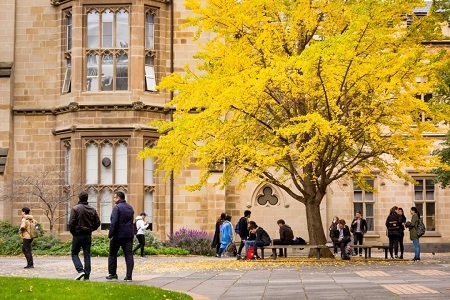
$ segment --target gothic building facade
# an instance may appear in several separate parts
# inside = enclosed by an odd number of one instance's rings
[[[180,177],[164,180],[164,174],[154,174],[154,160],[137,160],[138,152],[156,142],[159,134],[147,123],[151,120],[160,119],[170,120],[173,111],[165,106],[172,94],[154,89],[162,77],[173,72],[181,72],[184,64],[196,64],[193,58],[198,46],[192,39],[195,33],[193,29],[179,29],[190,14],[181,1],[161,0],[5,0],[0,11],[0,36],[3,46],[0,62],[0,184],[3,190],[23,174],[37,174],[51,167],[62,174],[62,186],[79,182],[89,191],[89,203],[97,208],[102,222],[101,230],[107,230],[115,191],[122,190],[138,215],[142,211],[148,213],[154,235],[164,240],[167,235],[183,227],[213,232],[215,220],[224,211],[233,216],[236,222],[246,209],[252,210],[252,219],[267,230],[272,237],[278,237],[277,219],[282,218],[293,228],[296,236],[307,237],[305,207],[274,186],[250,184],[240,191],[232,184],[222,190],[209,185],[196,192],[188,192],[182,188],[183,184],[194,182],[199,173],[194,169],[185,169]],[[409,219],[409,208],[414,205],[421,210],[428,230],[424,239],[430,242],[441,242],[450,239],[450,190],[434,185],[430,174],[412,174],[419,184],[415,185],[399,180],[391,182],[380,174],[374,174],[374,179],[368,179],[368,183],[377,189],[378,193],[366,193],[349,181],[341,181],[330,187],[322,205],[322,221],[325,231],[334,215],[351,221],[356,210],[361,210],[369,225],[368,240],[387,241],[384,224],[390,208],[395,205],[403,207]],[[44,210],[37,205],[38,199],[18,198],[13,201],[0,201],[0,219],[18,223],[22,205],[30,206],[34,215],[47,230],[49,226]],[[53,228],[59,234],[67,233],[67,217],[58,219]],[[58,206],[57,212],[64,216],[76,202],[75,198]],[[442,140],[443,135],[436,135],[436,140]],[[66,197],[62,188],[59,197]],[[200,39],[209,39],[206,34]]]

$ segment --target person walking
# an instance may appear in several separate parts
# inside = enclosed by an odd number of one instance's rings
[[[125,195],[121,190],[115,193],[113,198],[115,205],[111,214],[110,221],[110,228],[108,236],[110,240],[108,260],[108,269],[109,275],[105,278],[108,280],[118,280],[117,269],[117,255],[120,247],[122,249],[124,254],[126,266],[126,277],[123,279],[128,282],[132,282],[132,274],[134,267],[134,261],[132,247],[133,246],[134,232],[133,225],[134,211],[131,205],[126,202]]]
[[[404,238],[404,233],[405,229],[406,217],[402,208],[400,206],[397,210],[397,213],[400,217],[401,222],[400,227],[401,231],[401,235],[399,239],[399,243],[400,253],[399,259],[403,259],[404,249],[404,242],[403,244]]]
[[[284,220],[283,219],[279,219],[276,224],[280,227],[279,228],[280,239],[274,239],[272,242],[273,245],[290,245],[294,244],[294,236],[293,231],[289,225],[286,225]],[[281,258],[284,254],[283,252],[283,248],[279,248],[279,255]],[[277,250],[273,249],[273,253],[272,256],[275,256]]]
[[[389,250],[390,256],[392,259],[394,258],[393,253],[395,256],[395,258],[398,258],[398,251],[399,241],[401,237],[401,220],[400,216],[396,212],[398,208],[399,207],[395,206],[390,209],[390,211],[389,215],[386,220],[385,225],[387,229],[387,233],[389,240]]]
[[[218,257],[221,241],[221,227],[226,216],[226,213],[223,212],[219,217],[216,222],[215,227],[215,231],[211,247],[216,249],[216,256]]]
[[[414,257],[411,261],[416,261],[420,260],[420,248],[419,237],[417,233],[417,227],[419,222],[420,214],[416,207],[411,207],[410,212],[412,216],[411,221],[406,223],[406,227],[409,228],[410,232],[410,238],[413,244],[414,250]]]
[[[236,233],[240,236],[241,241],[237,252],[237,260],[241,259],[241,254],[242,250],[245,246],[245,242],[248,238],[249,233],[248,228],[248,220],[251,216],[251,211],[249,210],[245,210],[244,215],[244,216],[239,219],[237,227],[238,229]]]
[[[356,211],[355,217],[351,225],[351,232],[353,233],[354,241],[354,245],[358,245],[356,244],[362,245],[363,243],[363,239],[364,235],[367,231],[367,224],[366,220],[362,218],[361,210],[357,210],[359,211]],[[358,248],[354,248],[354,255],[358,255]],[[359,248],[359,256],[362,256],[362,248]]]
[[[217,257],[221,258],[223,254],[229,243],[233,242],[233,232],[231,222],[231,216],[227,215],[226,215],[224,220],[221,226],[221,240],[219,252],[218,251]]]
[[[100,220],[97,211],[92,207],[88,205],[88,193],[84,191],[79,194],[79,202],[71,210],[69,220],[69,229],[73,237],[71,249],[71,255],[74,266],[78,274],[74,279],[79,281],[82,277],[85,280],[89,280],[91,269],[91,256],[92,234],[93,231],[97,230],[100,225]],[[84,268],[81,262],[79,256],[80,249],[83,249],[84,263]]]
[[[140,257],[143,258],[145,257],[145,231],[148,227],[149,226],[149,222],[147,221],[146,223],[145,218],[148,215],[144,212],[143,212],[138,216],[136,218],[136,224],[135,224],[137,231],[136,237],[138,241],[138,245],[133,249],[133,255],[139,248],[140,250]]]
[[[34,268],[34,265],[32,253],[32,246],[33,239],[30,234],[31,228],[33,222],[35,222],[33,217],[30,213],[30,208],[26,207],[22,207],[22,218],[20,228],[20,235],[22,239],[22,251],[27,261],[27,265],[23,269],[30,269]]]

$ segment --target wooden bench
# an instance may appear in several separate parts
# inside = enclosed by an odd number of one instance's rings
[[[327,249],[332,248],[335,246],[319,245],[312,245],[308,244],[304,245],[295,244],[291,245],[273,245],[261,247],[257,247],[261,249],[261,258],[264,259],[264,251],[265,249],[274,250],[273,252],[274,254],[273,258],[276,259],[277,257],[277,249],[283,249],[284,253],[284,256],[287,257],[287,249],[316,249],[317,259],[320,259],[321,256],[320,251],[322,249]]]
[[[287,249],[316,249],[316,255],[317,259],[321,259],[321,249],[327,249],[334,248],[333,244],[329,246],[327,245],[312,245],[308,244],[304,245],[299,245],[274,245],[259,247],[261,250],[261,257],[263,260],[265,256],[264,253],[265,249],[271,250],[275,250],[273,258],[276,259],[277,257],[277,249],[283,249],[285,258],[287,256]],[[364,251],[364,259],[371,258],[371,249],[383,249],[385,254],[385,259],[387,259],[389,246],[382,244],[367,244],[365,245],[351,245],[352,247],[357,249],[362,248]]]

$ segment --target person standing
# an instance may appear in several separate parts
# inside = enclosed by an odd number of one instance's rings
[[[115,193],[113,198],[115,205],[111,214],[110,221],[110,228],[108,236],[110,240],[108,260],[108,269],[109,275],[105,278],[108,280],[118,280],[117,269],[117,255],[120,247],[122,249],[124,254],[126,266],[126,276],[123,280],[130,282],[132,281],[132,274],[134,267],[133,251],[132,251],[134,235],[133,223],[134,213],[132,206],[125,201],[125,195],[121,190]]]
[[[401,222],[400,227],[401,231],[401,235],[399,239],[400,254],[399,259],[403,259],[404,249],[404,243],[403,245],[405,227],[406,219],[406,217],[402,208],[400,207],[397,209],[397,213],[400,217]]]
[[[248,227],[248,219],[249,219],[251,215],[251,211],[249,210],[245,210],[244,215],[238,222],[238,228],[239,228],[238,232],[236,232],[240,237],[241,241],[237,252],[237,260],[241,259],[241,252],[245,245],[245,241],[247,240],[249,234]]]
[[[338,224],[338,226],[332,230],[332,240],[335,245],[335,247],[339,247],[341,250],[341,255],[342,259],[347,260],[351,259],[350,258],[350,257],[346,250],[347,244],[351,241],[351,237],[349,228],[346,224],[345,220],[343,219],[339,219]]]
[[[401,219],[397,212],[398,207],[395,206],[390,209],[390,213],[386,220],[386,223],[385,223],[389,240],[389,248],[390,256],[393,260],[394,257],[393,254],[393,250],[394,252],[395,258],[398,258],[398,249],[399,241],[401,237],[401,231],[400,227],[401,223]]]
[[[91,256],[92,234],[93,231],[97,230],[100,225],[100,220],[97,211],[92,207],[88,205],[88,193],[84,191],[79,194],[79,202],[71,209],[69,221],[69,229],[73,237],[71,249],[71,255],[74,266],[78,274],[74,279],[79,281],[82,277],[85,280],[89,280],[91,269]],[[80,249],[83,249],[84,263],[84,268],[81,262],[79,256]]]
[[[420,214],[416,207],[411,207],[410,212],[412,215],[411,222],[407,222],[406,227],[408,227],[410,231],[410,238],[413,244],[414,248],[414,257],[412,261],[415,261],[420,260],[420,250],[419,237],[417,233],[417,227],[419,222]]]
[[[359,211],[356,211],[355,217],[351,225],[351,232],[353,233],[354,241],[354,245],[358,245],[356,244],[362,245],[363,243],[363,239],[364,235],[367,231],[367,224],[366,220],[362,218],[361,210],[357,210]],[[354,250],[354,255],[358,255],[358,250],[356,247]],[[359,248],[359,256],[362,256],[362,248]]]
[[[226,213],[223,212],[217,220],[215,226],[215,231],[211,247],[216,249],[216,256],[218,257],[221,241],[221,227],[226,216]]]
[[[32,245],[33,239],[30,234],[32,223],[34,220],[33,216],[30,213],[30,208],[26,207],[22,207],[22,218],[20,228],[20,235],[22,239],[22,251],[27,261],[27,265],[23,269],[30,269],[34,268],[34,265],[32,253]]]
[[[276,224],[280,227],[279,228],[280,239],[274,239],[272,242],[273,245],[290,245],[294,243],[294,236],[293,231],[290,226],[286,225],[284,220],[283,219],[279,219]],[[279,248],[279,256],[281,257],[284,255],[283,250],[283,248]],[[273,254],[271,255],[275,256],[275,249],[273,249]]]
[[[149,226],[149,222],[147,221],[146,223],[145,218],[148,215],[144,212],[143,212],[138,216],[136,218],[136,224],[137,232],[136,237],[138,241],[138,245],[133,249],[133,255],[139,248],[140,250],[140,257],[143,258],[145,257],[145,231],[148,227]]]

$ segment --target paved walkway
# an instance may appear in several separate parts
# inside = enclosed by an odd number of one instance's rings
[[[236,299],[256,300],[263,299],[347,299],[388,299],[393,298],[416,299],[450,299],[450,254],[423,254],[420,262],[405,260],[383,260],[383,253],[378,253],[375,258],[367,261],[358,257],[348,261],[328,259],[315,260],[304,257],[280,258],[276,260],[268,259],[261,261],[237,261],[233,258],[220,259],[211,257],[149,257],[145,259],[135,259],[135,267],[132,283],[123,283],[125,274],[123,257],[119,257],[118,282],[124,284],[140,284],[189,293],[197,300]],[[0,257],[0,276],[28,276],[73,279],[76,273],[69,256],[65,257],[35,257],[35,269],[24,270],[25,261],[24,257]],[[107,258],[92,258],[92,266],[91,281],[105,282],[107,273]],[[413,257],[412,253],[404,257]]]

